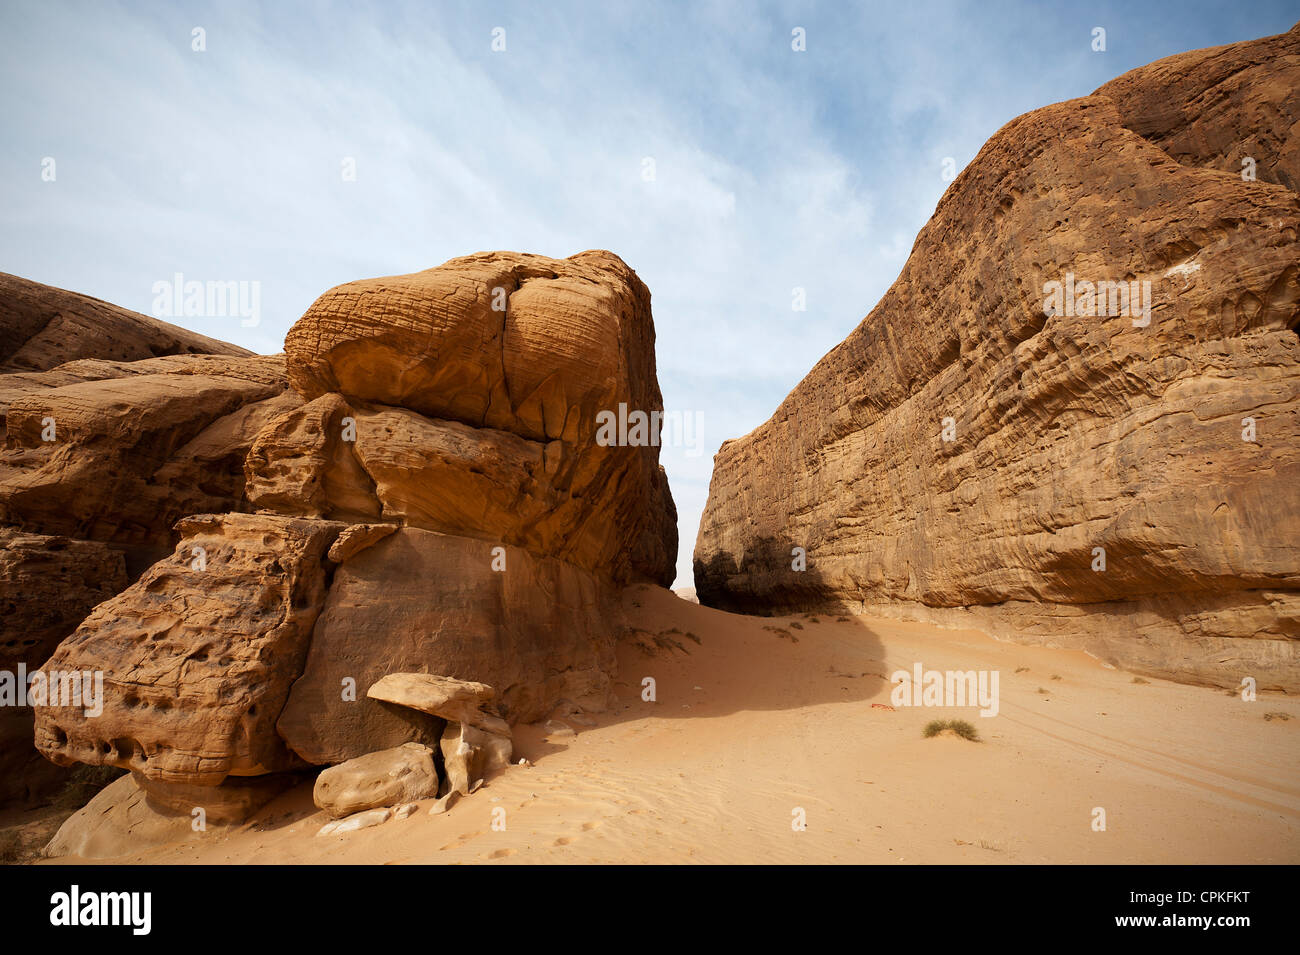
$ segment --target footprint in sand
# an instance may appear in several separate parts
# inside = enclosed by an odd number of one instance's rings
[[[561,837],[556,839],[553,845],[558,847],[562,846],[566,846],[572,843],[572,837]]]
[[[583,831],[591,831],[599,827],[602,824],[599,822],[585,822],[582,827]]]
[[[445,851],[462,847],[466,843],[485,834],[485,830],[481,830],[473,833],[468,833],[458,837],[450,843],[441,847],[439,851]]]
[[[516,850],[511,848],[501,848],[487,855],[486,858],[495,859],[506,858],[516,853]]]

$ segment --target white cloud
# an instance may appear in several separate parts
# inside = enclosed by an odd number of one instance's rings
[[[177,9],[102,4],[7,4],[0,14],[0,97],[8,123],[0,180],[5,269],[148,312],[152,283],[180,271],[193,278],[259,280],[263,291],[263,324],[246,330],[236,320],[189,322],[197,330],[263,351],[277,351],[288,328],[318,294],[341,281],[430,267],[456,255],[499,247],[563,256],[588,248],[611,248],[637,270],[654,294],[660,380],[669,409],[704,412],[707,445],[699,458],[663,451],[681,517],[680,585],[689,584],[691,553],[716,446],[759,425],[807,370],[865,315],[901,269],[914,237],[944,189],[942,157],[966,164],[996,127],[1024,109],[1092,90],[1122,66],[1082,57],[1038,58],[1036,79],[1002,49],[1008,43],[1067,48],[1074,24],[1036,25],[1036,41],[1014,37],[1030,6],[968,28],[947,5],[878,10],[716,3],[678,7],[583,4],[214,5]],[[38,179],[42,156],[58,158],[57,184]],[[807,28],[808,52],[789,49],[793,26]],[[490,30],[507,28],[507,52],[490,52]],[[190,51],[190,29],[207,29],[207,52]],[[806,289],[807,312],[791,310],[793,287]],[[342,158],[356,160],[357,182],[342,182]],[[655,159],[655,182],[642,180],[643,158]]]

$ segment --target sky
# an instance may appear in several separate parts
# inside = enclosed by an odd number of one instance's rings
[[[1292,2],[997,3],[621,2],[69,3],[4,1],[0,8],[0,270],[156,315],[155,284],[174,279],[258,283],[258,322],[246,316],[159,317],[263,353],[279,352],[286,332],[323,290],[352,279],[417,271],[475,251],[504,249],[564,257],[586,249],[610,249],[634,268],[652,292],[659,380],[667,410],[699,422],[699,432],[661,452],[679,513],[678,587],[691,586],[691,556],[717,447],[763,423],[800,379],[866,315],[893,281],[948,183],[997,129],[1022,112],[1088,93],[1129,69],[1177,52],[1286,32],[1300,16]]]

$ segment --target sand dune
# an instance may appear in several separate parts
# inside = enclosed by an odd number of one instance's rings
[[[519,727],[517,751],[534,765],[509,768],[443,815],[429,815],[427,799],[415,816],[342,836],[315,837],[326,817],[312,806],[309,786],[297,787],[236,831],[195,833],[187,841],[118,860],[155,863],[456,863],[488,861],[546,863],[1294,863],[1300,860],[1300,776],[1296,761],[1300,706],[1281,695],[1263,694],[1252,704],[1218,690],[1153,681],[1142,685],[1078,652],[1000,643],[980,633],[870,618],[751,618],[703,608],[656,587],[629,590],[629,608],[645,632],[620,650],[619,704],[571,737],[545,738],[541,727]],[[1000,712],[984,719],[976,709],[886,708],[890,700],[889,674],[920,661],[929,669],[1000,670]],[[923,739],[922,726],[936,717],[974,723],[983,739],[973,743],[948,734]],[[657,702],[642,702],[641,683],[648,675],[656,680]],[[1092,831],[1094,807],[1106,809],[1106,832]],[[806,812],[807,830],[792,830],[795,808]],[[504,832],[491,827],[497,809],[505,809]]]

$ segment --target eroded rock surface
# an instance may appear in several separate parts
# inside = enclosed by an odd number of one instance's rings
[[[258,432],[271,420],[301,400],[289,391],[280,357],[181,356],[126,363],[80,362],[16,382],[0,381],[6,401],[6,445],[0,456],[0,520],[32,531],[104,541],[142,559],[145,567],[174,544],[173,526],[178,519],[196,513],[251,510],[244,493],[244,459]]]
[[[442,794],[453,792],[468,796],[478,781],[509,766],[513,751],[511,735],[485,731],[469,724],[448,723],[440,742],[446,781]]]
[[[75,761],[124,767],[155,781],[215,786],[231,775],[255,775],[300,766],[275,731],[276,720],[306,657],[313,627],[327,592],[326,554],[343,525],[269,515],[232,514],[186,518],[178,526],[182,538],[171,558],[158,563],[123,593],[100,605],[57,650],[44,670],[103,673],[104,713],[88,717],[81,706],[37,707],[36,746],[52,761],[65,765]]]
[[[900,277],[858,328],[816,365],[763,426],[720,449],[695,551],[696,586],[702,603],[752,613],[840,607],[985,628],[1000,636],[1084,648],[1113,663],[1179,679],[1235,686],[1247,674],[1264,686],[1300,687],[1300,341],[1296,334],[1300,283],[1294,125],[1296,102],[1300,28],[1280,37],[1172,58],[1123,76],[1094,94],[1022,115],[997,133],[951,186],[921,234]],[[1126,312],[1090,316],[1081,285],[1069,309],[1049,304],[1049,282],[1150,282],[1149,316],[1134,297]],[[1242,179],[1242,157],[1258,159],[1257,181]]]
[[[157,544],[175,508],[213,510],[178,520],[176,549],[122,593],[96,608],[54,655],[48,670],[104,673],[104,715],[92,718],[70,705],[38,708],[36,744],[53,762],[122,765],[139,776],[157,804],[193,802],[195,788],[230,785],[228,780],[372,758],[375,751],[435,753],[454,737],[453,770],[462,790],[511,758],[510,721],[543,718],[561,699],[599,710],[610,696],[619,593],[627,583],[671,580],[676,547],[675,513],[655,445],[609,445],[597,440],[600,412],[663,410],[655,375],[649,293],[628,267],[610,253],[592,252],[561,260],[510,253],[483,253],[414,275],[352,283],[325,293],[287,337],[289,393],[279,358],[162,358],[123,365],[74,363],[0,388],[8,412],[9,450],[0,466],[0,507],[48,533],[72,527],[122,546]],[[39,428],[58,421],[68,447],[51,447]],[[442,680],[443,697],[432,707],[426,676]],[[354,799],[329,797],[341,815],[359,811]],[[385,804],[422,798],[403,791]],[[94,470],[112,463],[111,480]]]
[[[115,595],[175,545],[174,521],[195,512],[251,509],[244,495],[243,460],[254,436],[268,421],[302,400],[288,389],[282,358],[253,358],[246,350],[77,294],[0,273],[0,432],[6,440],[0,455],[0,602],[6,611],[0,639],[0,667],[15,675],[20,665],[35,672],[96,604]],[[32,745],[32,710],[19,706],[4,713],[0,727],[0,803],[38,804],[54,792],[65,773],[40,757]]]
[[[370,698],[422,711],[451,721],[469,724],[492,732],[509,733],[509,726],[489,710],[494,709],[495,689],[485,684],[423,673],[392,673],[372,684],[366,693]]]
[[[309,400],[338,394],[355,410],[358,433],[352,449],[373,483],[385,517],[398,517],[428,529],[501,539],[603,573],[621,582],[637,579],[669,584],[675,572],[676,517],[655,447],[605,447],[597,444],[597,414],[620,408],[663,411],[654,363],[654,335],[649,291],[626,264],[609,252],[591,251],[563,259],[507,252],[478,253],[423,272],[347,283],[324,294],[289,332],[285,345],[289,376],[295,388]],[[325,494],[326,506],[350,507],[350,495],[335,503]],[[333,460],[333,451],[313,451],[314,460]]]
[[[401,746],[364,755],[326,769],[318,776],[313,792],[314,804],[339,820],[367,810],[391,807],[436,795],[439,783],[431,748],[415,743],[406,743]]]
[[[595,710],[605,706],[615,666],[612,590],[595,575],[557,559],[537,558],[512,546],[496,557],[486,542],[407,527],[382,539],[340,565],[316,626],[302,676],[294,685],[278,724],[280,734],[295,752],[312,764],[334,763],[404,741],[428,741],[429,721],[410,708],[365,697],[368,689],[393,673],[419,672],[484,683],[496,688],[501,714],[514,723],[542,718],[559,699],[569,698]],[[355,680],[359,699],[345,700],[339,689],[347,679]],[[504,570],[492,569],[499,556]]]

